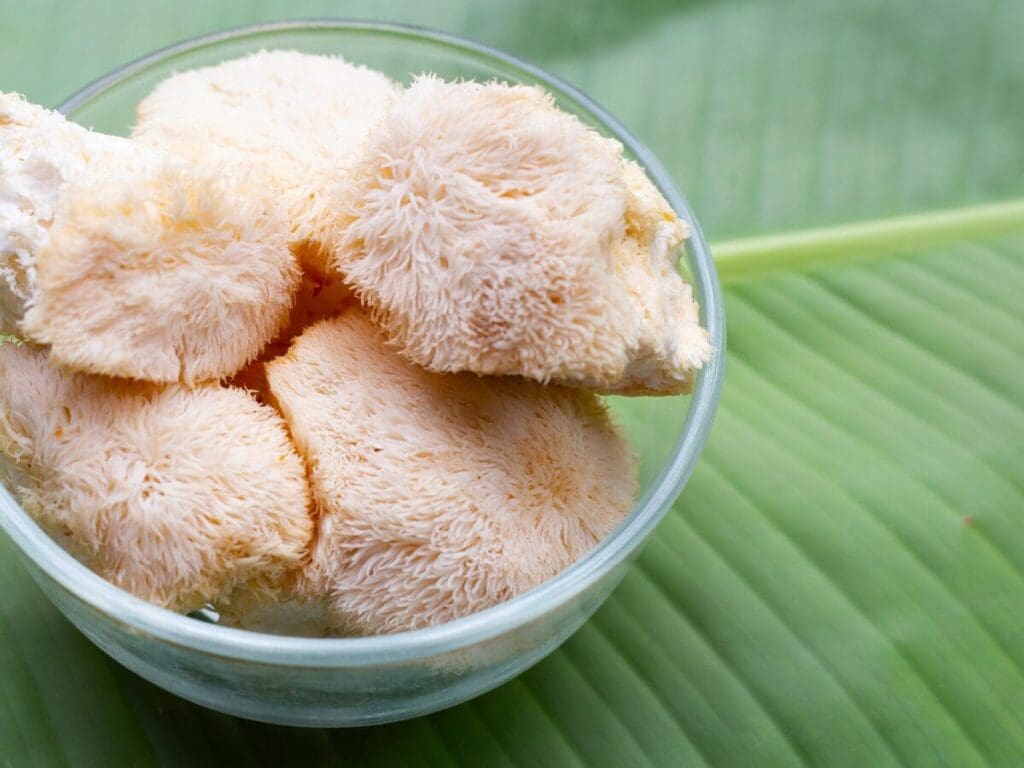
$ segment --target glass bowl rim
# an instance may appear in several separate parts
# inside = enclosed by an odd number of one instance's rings
[[[500,63],[504,67],[526,74],[549,89],[574,100],[599,119],[637,159],[674,207],[691,225],[692,281],[701,296],[701,314],[716,354],[698,375],[681,435],[668,462],[629,516],[584,558],[542,584],[502,604],[441,625],[382,636],[333,638],[306,638],[259,633],[206,623],[150,604],[107,582],[69,555],[38,526],[0,484],[0,525],[22,553],[61,589],[133,633],[145,633],[164,642],[216,656],[272,665],[311,668],[367,667],[408,662],[458,650],[494,638],[537,619],[582,593],[634,553],[675,501],[691,473],[707,439],[720,397],[724,372],[725,326],[723,301],[712,257],[693,212],[658,159],[612,115],[570,83],[514,56],[452,34],[411,25],[348,19],[309,19],[242,26],[191,38],[162,48],[120,66],[74,93],[56,108],[67,114],[129,77],[172,56],[228,41],[280,32],[312,30],[357,31],[422,40]]]

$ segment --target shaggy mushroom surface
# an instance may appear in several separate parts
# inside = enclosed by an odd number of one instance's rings
[[[333,226],[333,187],[343,178],[370,130],[396,98],[400,88],[379,71],[346,62],[342,57],[279,50],[263,51],[215,65],[177,73],[163,81],[137,106],[137,122],[131,136],[137,141],[198,163],[254,168],[279,195],[288,214],[295,248],[308,269],[323,276],[326,266],[322,240]]]
[[[621,144],[596,133],[574,116],[559,110],[551,96],[539,88],[501,83],[449,82],[423,75],[408,88],[371,132],[350,176],[340,189],[334,266],[356,290],[404,357],[433,371],[515,375],[602,391],[629,394],[670,394],[691,390],[694,373],[712,352],[690,288],[678,273],[678,250],[688,230],[638,165],[623,157]]]
[[[0,96],[0,274],[3,278],[6,329],[49,347],[52,360],[77,370],[150,381],[195,383],[231,376],[255,357],[285,327],[302,276],[295,256],[289,250],[286,222],[272,193],[251,176],[189,165],[121,138],[93,133],[17,96],[4,94]]]
[[[428,373],[396,355],[359,308],[305,330],[286,355],[267,364],[269,387],[308,466],[319,527],[304,581],[307,596],[326,598],[341,629],[363,634],[385,633],[437,624],[493,606],[543,582],[580,558],[622,521],[631,508],[637,483],[633,457],[598,398],[588,392],[518,379]]]
[[[208,384],[195,389],[118,381],[53,368],[40,348],[7,343],[0,345],[0,450],[17,468],[17,487],[24,508],[74,556],[108,581],[152,603],[180,611],[192,610],[241,590],[271,594],[305,561],[313,532],[306,471],[278,414],[243,391]]]

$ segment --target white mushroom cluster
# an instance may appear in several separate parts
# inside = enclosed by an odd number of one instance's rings
[[[253,359],[285,325],[302,275],[290,248],[286,222],[272,194],[255,177],[215,167],[190,165],[122,138],[96,134],[11,94],[0,96],[0,270],[8,291],[8,326],[31,341],[47,345],[54,362],[88,372],[153,381],[194,383],[228,376]]]
[[[180,610],[194,610],[210,602],[228,599],[239,589],[267,594],[304,562],[314,531],[305,469],[278,414],[242,390],[208,384],[192,388],[110,380],[53,367],[39,348],[8,343],[0,346],[0,449],[18,471],[20,500],[26,509],[75,556],[109,581],[155,604]]]
[[[434,77],[418,77],[373,131],[343,192],[335,264],[373,311],[402,355],[432,371],[516,375],[607,392],[664,394],[689,391],[694,373],[712,352],[690,289],[678,272],[678,248],[688,229],[637,165],[622,156],[622,147],[556,107],[550,95],[538,88],[500,83],[449,83]]]
[[[0,331],[19,339],[0,343],[0,451],[23,506],[68,551],[107,580],[154,604],[185,612],[211,604],[232,626],[289,633],[381,634],[432,626],[494,606],[544,582],[584,556],[626,518],[637,490],[636,461],[599,395],[682,394],[712,353],[691,290],[676,268],[687,226],[622,147],[563,111],[540,88],[417,77],[404,88],[383,74],[336,57],[268,51],[174,75],[141,101],[130,139],[94,133],[11,93],[0,96]]]
[[[400,93],[398,85],[378,71],[349,63],[338,56],[312,55],[289,51],[263,51],[218,65],[181,72],[160,83],[137,107],[137,121],[131,136],[137,142],[200,164],[246,169],[259,175],[267,188],[275,191],[288,217],[293,240],[307,266],[323,275],[329,269],[322,239],[329,236],[335,214],[331,196],[336,186],[343,181],[364,143],[371,127],[379,121]]]
[[[576,389],[543,385],[521,378],[434,374],[404,360],[388,348],[380,332],[358,308],[308,328],[285,355],[268,364],[268,385],[308,466],[319,522],[318,535],[306,575],[305,591],[328,598],[333,619],[348,630],[372,634],[437,624],[500,603],[555,575],[588,551],[619,523],[631,506],[637,485],[630,452],[596,395]]]

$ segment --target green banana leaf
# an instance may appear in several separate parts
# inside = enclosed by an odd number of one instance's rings
[[[52,609],[0,541],[0,766],[264,764],[726,766],[1024,765],[1024,9],[1020,2],[738,2],[479,0],[205,3],[117,2],[101,4],[33,3],[0,5],[0,86],[52,104],[93,76],[158,46],[212,29],[285,17],[348,16],[406,21],[459,32],[526,57],[581,86],[620,118],[659,154],[693,204],[717,255],[726,289],[730,339],[724,400],[710,444],[692,480],[620,589],[576,636],[540,665],[488,696],[434,716],[392,726],[346,731],[291,730],[247,723],[192,706],[143,682],[98,652]],[[630,425],[657,440],[657,424],[635,420]]]

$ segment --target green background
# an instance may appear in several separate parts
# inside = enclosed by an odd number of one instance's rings
[[[398,20],[460,33],[518,54],[572,81],[615,113],[661,157],[692,203],[721,261],[730,333],[726,391],[710,445],[684,494],[619,590],[591,622],[548,660],[498,691],[454,710],[396,726],[350,731],[304,731],[255,725],[193,707],[142,682],[97,652],[48,605],[0,541],[0,765],[192,765],[239,760],[249,764],[520,765],[1024,765],[1024,193],[1024,3],[1016,2],[559,2],[477,2],[13,3],[0,4],[0,86],[49,105],[121,63],[179,39],[231,26],[283,18],[352,17]]]

